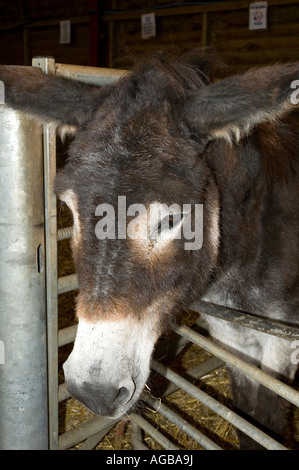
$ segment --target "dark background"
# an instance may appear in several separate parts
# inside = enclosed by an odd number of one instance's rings
[[[250,31],[248,26],[249,20],[249,1],[211,2],[168,2],[164,0],[147,1],[127,0],[50,0],[0,0],[0,63],[9,64],[30,65],[33,56],[53,56],[57,62],[83,65],[120,67],[118,59],[129,53],[134,54],[150,50],[165,49],[176,46],[186,49],[201,46],[211,46],[217,48],[228,65],[235,69],[242,71],[253,65],[262,65],[280,61],[299,60],[299,1],[268,0],[268,30]],[[148,40],[141,39],[141,14],[154,11],[156,15],[157,37]],[[71,21],[71,44],[59,44],[59,21],[67,19]]]

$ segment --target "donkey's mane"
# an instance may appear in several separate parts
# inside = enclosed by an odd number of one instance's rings
[[[201,49],[197,49],[181,54],[173,52],[168,53],[161,51],[153,52],[136,57],[131,57],[132,64],[130,67],[132,73],[124,79],[120,90],[129,95],[133,100],[136,96],[140,96],[145,100],[155,102],[167,101],[171,103],[177,103],[180,99],[184,99],[187,93],[199,89],[212,82],[224,65],[212,52]]]

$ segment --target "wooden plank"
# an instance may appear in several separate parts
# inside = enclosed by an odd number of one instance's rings
[[[279,61],[291,61],[298,60],[299,52],[299,48],[294,50],[287,48],[283,48],[278,51],[276,50],[267,50],[250,52],[250,51],[246,53],[242,52],[230,51],[223,52],[222,56],[225,62],[231,65],[237,66],[243,64],[250,66],[268,64]]]
[[[225,2],[225,10],[223,3],[210,5],[196,5],[190,9],[186,7],[180,7],[184,15],[173,15],[173,9],[167,9],[170,16],[157,16],[157,37],[147,40],[141,40],[140,21],[141,11],[133,18],[117,22],[114,29],[112,59],[115,67],[115,57],[129,54],[141,54],[149,51],[162,49],[167,50],[177,46],[183,49],[189,49],[206,44],[216,47],[229,65],[234,69],[245,69],[253,65],[269,64],[273,61],[298,60],[298,48],[296,43],[299,32],[299,1],[294,2],[269,2],[270,6],[268,13],[268,30],[249,31],[249,20],[248,7],[250,2]],[[208,28],[203,20],[204,16],[199,10],[204,10],[211,7],[215,10],[209,13]],[[116,6],[124,5],[129,9],[138,4],[133,0],[123,1]],[[140,10],[145,3],[143,1],[138,3]],[[192,15],[185,12],[198,11]],[[284,18],[284,23],[281,22],[280,18]],[[236,9],[242,5],[242,9]]]
[[[13,30],[25,27],[30,29],[37,28],[41,28],[49,26],[54,26],[58,25],[63,18],[56,18],[58,19],[42,20],[35,21],[13,22],[6,22],[0,24],[0,30]],[[75,17],[66,18],[71,21],[72,24],[78,24],[89,23],[89,16],[85,16]]]
[[[232,26],[226,29],[222,29],[216,28],[215,23],[213,26],[213,30],[210,32],[215,42],[222,40],[226,41],[231,39],[235,39],[245,35],[249,38],[262,37],[274,38],[278,37],[289,36],[287,37],[299,35],[299,21],[298,23],[292,24],[283,25],[279,24],[271,24],[267,30],[252,31],[243,29],[238,26]]]
[[[99,4],[98,0],[89,0],[89,7],[92,12],[90,15],[89,34],[89,66],[98,66],[99,44],[99,21],[98,12]]]
[[[202,36],[201,43],[202,47],[204,47],[208,45],[208,12],[204,12],[203,14],[202,23]]]
[[[24,44],[23,31],[21,30],[19,31],[9,31],[4,33],[6,34],[1,34],[0,37],[1,62],[2,64],[13,65],[24,65],[24,51],[23,42]]]
[[[86,14],[88,6],[84,0],[72,0],[71,2],[68,0],[53,0],[49,1],[39,0],[26,0],[25,5],[25,18],[30,20],[53,18],[69,19],[71,17],[80,16]]]
[[[49,26],[37,29],[38,28],[30,29],[29,32],[29,39],[28,39],[31,57],[36,56],[54,56],[57,62],[66,63],[73,63],[83,65],[88,65],[89,57],[89,24],[81,24],[72,25],[72,36],[70,44],[59,44],[59,25]]]
[[[198,24],[198,27],[193,29],[191,27],[189,31],[183,31],[179,29],[175,29],[171,28],[166,30],[166,28],[161,28],[158,39],[152,39],[151,43],[158,42],[161,47],[167,43],[179,45],[180,43],[193,40],[197,42],[197,46],[202,46],[202,28],[201,24]],[[139,47],[139,46],[143,47],[150,41],[141,39],[141,34],[139,31],[138,34],[140,41],[136,41],[136,29],[134,34],[129,32],[129,30],[119,27],[117,33],[121,38],[125,37],[126,46],[130,47],[135,45]]]
[[[205,4],[201,5],[189,6],[184,6],[168,8],[159,9],[153,8],[150,12],[154,12],[157,17],[166,16],[191,15],[197,13],[221,11],[236,10],[248,9],[251,2],[247,1],[229,1],[229,2]],[[133,11],[126,11],[121,13],[105,14],[103,16],[103,21],[116,21],[132,19],[139,18],[143,12],[141,9]],[[283,5],[297,4],[299,0],[268,0],[268,6]]]
[[[54,26],[59,25],[61,20],[65,18],[61,18],[46,20],[35,21],[27,25],[28,28],[42,28],[50,26]],[[89,16],[84,16],[76,17],[72,17],[66,18],[71,21],[72,24],[89,24]]]
[[[240,52],[255,51],[270,49],[276,49],[278,53],[280,49],[289,48],[293,48],[299,50],[299,44],[298,37],[290,35],[291,36],[271,37],[242,37],[239,39],[234,39],[217,41],[217,46],[223,48],[227,50],[236,50]]]

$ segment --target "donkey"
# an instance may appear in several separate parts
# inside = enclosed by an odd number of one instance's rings
[[[299,216],[297,204],[299,200],[299,161],[295,112],[299,99],[299,62],[255,68],[217,81],[217,65],[211,55],[192,51],[171,56],[158,52],[139,59],[131,72],[114,85],[96,87],[59,77],[44,75],[38,68],[0,67],[0,78],[5,84],[6,105],[73,134],[67,164],[57,175],[56,193],[72,210],[74,225],[72,248],[79,284],[77,306],[78,330],[73,350],[64,365],[66,384],[71,394],[96,413],[117,418],[130,411],[137,401],[148,378],[150,362],[155,343],[164,329],[173,322],[181,308],[200,298],[218,304],[299,326]],[[298,366],[292,360],[292,342],[206,316],[212,336],[219,342],[273,375],[290,383],[294,378]],[[285,436],[288,423],[288,407],[285,401],[232,368],[231,378],[235,408],[276,435]],[[188,221],[194,239],[200,230],[202,243],[186,248],[187,237],[181,234]],[[255,444],[241,434],[241,447],[255,448]],[[196,208],[202,206],[202,217],[196,218]]]

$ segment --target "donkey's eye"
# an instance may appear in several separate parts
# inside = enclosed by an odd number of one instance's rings
[[[164,217],[158,224],[151,234],[151,239],[156,239],[161,236],[169,234],[170,236],[172,231],[172,230],[180,224],[184,216],[181,212],[176,214],[169,214]]]

